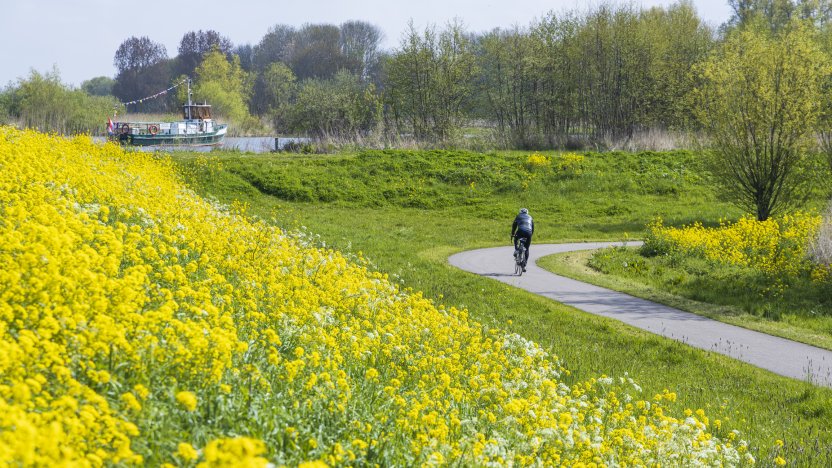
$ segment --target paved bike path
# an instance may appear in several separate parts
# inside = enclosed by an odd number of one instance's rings
[[[556,275],[537,266],[536,259],[550,254],[607,247],[621,243],[571,243],[567,244],[532,244],[526,273],[521,276],[514,276],[513,247],[509,246],[474,250],[459,253],[449,257],[449,263],[461,269],[497,280],[555,300],[587,312],[615,319],[644,330],[676,340],[701,349],[717,352],[787,377],[811,381],[819,385],[832,387],[832,352],[823,349],[724,323],[618,292]],[[640,244],[632,241],[629,245]]]

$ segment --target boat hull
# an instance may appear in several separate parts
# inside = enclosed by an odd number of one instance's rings
[[[150,135],[152,134],[122,134],[117,136],[117,140],[122,144],[136,146],[218,146],[223,144],[227,128],[224,124],[217,131],[209,133],[189,134],[178,135],[162,134]]]

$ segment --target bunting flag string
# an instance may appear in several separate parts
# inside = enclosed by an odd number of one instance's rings
[[[123,102],[119,104],[126,106],[133,104],[143,103],[145,101],[149,100],[154,99],[160,96],[165,95],[169,92],[187,82],[187,79],[183,79],[183,80],[164,90],[157,93],[156,94],[139,99],[127,102]]]

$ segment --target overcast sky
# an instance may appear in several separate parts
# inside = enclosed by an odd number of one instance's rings
[[[429,24],[441,26],[454,17],[461,19],[469,31],[480,32],[498,27],[525,26],[549,12],[584,8],[597,2],[581,2],[574,0],[413,0],[407,1],[385,0],[272,0],[121,1],[112,0],[0,0],[0,87],[28,75],[31,69],[45,72],[57,66],[63,81],[78,86],[84,80],[97,76],[114,76],[113,58],[118,45],[131,36],[145,36],[165,46],[170,57],[175,56],[182,36],[189,31],[212,29],[231,39],[234,44],[257,44],[272,25],[279,24],[300,26],[306,23],[322,23],[339,24],[348,20],[362,20],[377,25],[385,34],[383,48],[396,48],[410,18],[419,29]],[[731,14],[726,0],[692,0],[700,16],[713,25],[722,24]],[[644,0],[631,3],[642,6],[669,5],[673,1]]]

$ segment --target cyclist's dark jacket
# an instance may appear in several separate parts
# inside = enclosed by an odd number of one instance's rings
[[[522,233],[531,236],[534,231],[534,227],[533,218],[527,213],[519,213],[516,217],[513,223],[511,232],[512,236]]]

